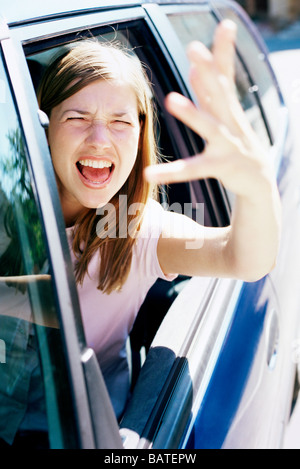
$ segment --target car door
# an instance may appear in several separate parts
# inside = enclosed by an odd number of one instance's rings
[[[54,174],[42,124],[43,120],[39,114],[35,95],[21,43],[12,39],[11,31],[1,19],[0,81],[1,97],[1,169],[1,295],[0,334],[4,355],[1,365],[1,397],[0,402],[1,424],[1,444],[32,447],[71,448],[91,448],[104,446],[121,447],[121,442],[111,407],[101,375],[93,353],[86,346],[81,321],[76,289],[71,268],[68,248]],[[109,422],[102,433],[92,421],[92,414]],[[93,406],[93,388],[95,384],[99,393],[103,387],[101,405]]]

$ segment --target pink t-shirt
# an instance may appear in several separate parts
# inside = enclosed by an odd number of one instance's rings
[[[88,346],[94,349],[100,365],[116,414],[120,416],[125,406],[129,389],[129,374],[126,350],[126,342],[140,308],[149,290],[158,278],[173,280],[176,276],[172,275],[166,276],[162,271],[157,256],[157,244],[163,225],[168,218],[169,212],[164,211],[160,204],[151,199],[147,204],[145,215],[139,235],[133,248],[132,264],[128,277],[120,292],[113,292],[109,295],[97,290],[100,258],[99,254],[95,255],[89,264],[88,273],[85,277],[82,285],[77,286],[84,327]],[[73,228],[67,228],[67,235],[71,246]],[[73,263],[75,258],[71,249]]]

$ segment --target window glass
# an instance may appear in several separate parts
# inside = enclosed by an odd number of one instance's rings
[[[168,15],[169,19],[185,49],[192,40],[198,40],[202,42],[209,48],[211,48],[214,32],[217,24],[216,20],[211,13],[205,11],[178,13]],[[241,64],[240,60],[236,58],[236,83],[239,99],[246,113],[251,124],[266,147],[269,147],[270,142],[266,127],[256,98],[254,94],[255,89],[249,80],[249,77]]]
[[[64,447],[68,438],[68,445],[72,446],[75,438],[74,433],[75,425],[73,421],[67,374],[62,356],[62,347],[49,267],[43,233],[27,163],[27,150],[1,54],[0,57],[0,220],[0,336],[1,352],[0,375],[0,447],[13,444],[36,448],[41,447]],[[64,408],[64,412],[60,413],[59,408]],[[62,429],[68,431],[63,434]]]
[[[248,69],[258,88],[258,92],[271,129],[273,138],[275,138],[279,131],[278,125],[280,125],[279,113],[281,104],[279,95],[270,69],[266,62],[266,56],[260,49],[245,25],[236,13],[231,9],[221,5],[218,9],[224,18],[232,19],[238,26],[238,47],[244,59]]]

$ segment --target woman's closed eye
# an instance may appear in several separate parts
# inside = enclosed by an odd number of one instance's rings
[[[68,121],[73,120],[84,120],[84,118],[79,116],[77,117],[68,117],[67,119]]]
[[[63,115],[62,121],[65,122],[69,122],[84,121],[86,120],[86,116],[79,114],[68,114],[64,116]]]
[[[132,122],[125,120],[115,119],[117,120],[113,120],[112,123],[113,125],[122,126],[130,126]]]
[[[74,115],[66,116],[65,120],[64,120],[65,122],[70,124],[70,125],[89,126],[92,124],[93,120],[87,116],[82,115],[78,114],[79,115]]]

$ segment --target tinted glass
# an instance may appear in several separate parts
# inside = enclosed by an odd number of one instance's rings
[[[207,47],[211,48],[214,32],[217,24],[216,20],[211,13],[204,11],[197,11],[195,12],[187,12],[178,14],[169,14],[168,16],[178,36],[185,48],[192,40],[198,40],[204,43]],[[248,76],[237,57],[236,62],[236,83],[239,99],[246,113],[251,124],[259,136],[262,142],[264,142],[266,147],[269,147],[270,142],[265,124],[256,98],[254,94],[256,89],[250,81]],[[248,51],[247,54],[249,55],[252,53]]]
[[[233,10],[222,6],[218,7],[223,17],[231,19],[238,25],[238,47],[241,53],[249,71],[257,86],[259,95],[274,139],[280,130],[279,126],[281,121],[279,118],[279,113],[281,104],[279,95],[275,84],[274,79],[266,60],[266,56],[261,50],[244,23]]]

